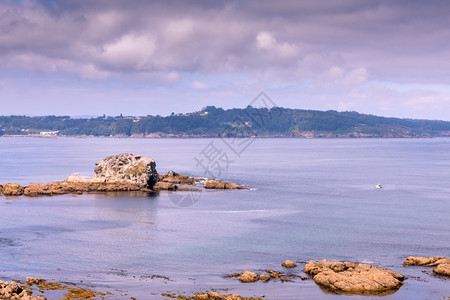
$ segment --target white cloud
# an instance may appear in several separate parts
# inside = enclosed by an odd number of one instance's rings
[[[264,32],[259,32],[256,37],[256,42],[257,48],[265,50],[270,52],[275,55],[278,55],[282,57],[287,57],[287,58],[296,56],[298,53],[298,49],[295,45],[288,43],[279,43],[275,38],[270,32]]]
[[[207,88],[206,84],[203,83],[199,81],[195,81],[193,82],[192,82],[190,86],[194,89],[203,90],[203,89],[207,89]]]
[[[368,73],[366,69],[366,68],[361,67],[350,70],[345,76],[343,82],[347,85],[359,85],[367,81],[368,77]]]
[[[116,41],[106,44],[101,51],[100,58],[101,59],[114,68],[129,68],[138,71],[150,69],[151,65],[152,57],[156,49],[156,39],[150,36],[139,35],[131,33],[133,34],[127,34],[121,37]]]

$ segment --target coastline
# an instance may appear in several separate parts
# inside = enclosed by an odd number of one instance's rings
[[[325,258],[356,261],[387,267],[408,277],[399,291],[382,299],[439,299],[450,296],[448,280],[433,274],[432,268],[404,267],[400,264],[407,254],[446,255],[445,233],[432,230],[440,224],[432,221],[442,219],[445,206],[438,206],[447,189],[433,197],[429,189],[444,186],[443,167],[435,167],[436,173],[428,172],[429,182],[414,176],[423,174],[423,170],[416,170],[417,160],[426,157],[415,151],[437,146],[433,142],[421,141],[429,147],[415,148],[416,142],[401,141],[400,151],[381,151],[385,147],[373,149],[373,145],[385,143],[364,142],[364,150],[355,154],[342,145],[353,146],[361,143],[326,142],[326,147],[320,146],[328,155],[317,155],[317,148],[301,153],[306,157],[296,163],[298,149],[305,144],[286,140],[280,145],[275,142],[257,145],[249,161],[242,161],[234,174],[239,182],[250,183],[260,189],[251,193],[229,193],[222,191],[209,193],[194,207],[184,210],[174,207],[169,199],[172,192],[163,191],[158,197],[136,197],[127,192],[117,195],[92,194],[33,198],[2,198],[1,205],[11,213],[10,218],[21,226],[12,226],[4,219],[2,237],[6,239],[3,254],[8,264],[0,271],[3,280],[19,279],[31,275],[47,278],[53,282],[75,282],[82,287],[91,286],[102,292],[121,290],[110,299],[161,299],[163,293],[189,296],[194,293],[216,290],[220,293],[236,293],[247,297],[254,296],[269,299],[339,299],[368,299],[368,296],[338,296],[324,292],[311,280],[244,284],[222,276],[247,269],[259,273],[278,268],[281,255],[298,260],[319,259]],[[99,154],[91,151],[104,145],[104,139],[98,142],[86,141],[82,147],[74,140],[55,148],[56,143],[37,141],[39,145],[52,150],[50,160],[58,164],[67,164],[67,154],[60,151],[66,148],[77,154],[80,148],[85,150],[70,160],[70,164],[63,169],[56,168],[59,175],[89,163]],[[185,173],[191,165],[178,163],[187,161],[199,148],[189,148],[184,141],[174,144],[161,143],[159,157],[166,157],[162,165],[177,166]],[[37,177],[36,166],[49,168],[48,159],[35,163],[22,153],[33,153],[33,148],[21,149],[23,142],[16,142],[17,148],[9,149],[8,160],[27,171],[24,182]],[[364,170],[372,171],[373,166],[383,174],[383,190],[376,190],[372,184],[365,189],[364,183],[377,176],[364,177]],[[272,159],[279,162],[282,157],[289,166],[277,163],[279,181],[272,185],[265,185],[267,177],[259,176],[274,167]],[[327,167],[317,177],[324,178],[316,188],[308,178],[314,176],[309,170]],[[156,153],[159,149],[141,141],[139,152]],[[99,242],[120,236],[121,253],[117,252],[116,238],[111,239],[111,243],[100,249]],[[434,152],[433,158],[447,158],[446,142],[441,145],[442,151]],[[361,167],[348,163],[349,158],[370,163]],[[266,163],[257,165],[267,157],[269,145],[274,149]],[[398,178],[408,181],[401,186],[392,186]],[[17,170],[11,168],[10,178],[19,178]],[[405,156],[405,149],[414,149],[414,156]],[[401,173],[395,172],[408,165],[414,167]],[[394,160],[383,161],[387,154],[393,155]],[[53,242],[55,249],[41,248]],[[53,259],[39,263],[43,255]],[[421,208],[418,215],[408,209]],[[85,153],[90,154],[89,158],[77,159]],[[340,161],[355,168],[343,168]],[[421,226],[419,232],[406,229]],[[417,191],[424,191],[425,202]],[[329,205],[332,209],[323,211],[324,205]],[[94,254],[80,250],[91,248]],[[391,211],[402,218],[392,218]],[[275,232],[274,236],[265,237],[271,231]],[[389,149],[397,143],[387,143]],[[130,233],[139,239],[129,239]],[[222,226],[230,229],[221,233]],[[389,166],[390,173],[385,171],[384,166]],[[348,173],[360,175],[346,177]],[[357,228],[351,224],[363,224]],[[328,244],[321,240],[332,240]],[[26,249],[37,249],[31,253]]]
[[[4,137],[7,138],[40,138],[44,139],[67,138],[78,138],[82,139],[87,138],[114,139],[331,139],[356,139],[354,140],[363,139],[431,139],[450,138],[450,134],[442,135],[429,135],[423,136],[419,135],[393,136],[363,135],[364,136],[334,135],[300,135],[296,136],[280,135],[260,135],[244,137],[230,137],[210,136],[188,135],[172,135],[150,136],[133,135],[129,136],[118,135],[112,136],[81,135],[66,135],[44,136],[37,134],[30,134],[28,135],[0,135],[0,138]]]

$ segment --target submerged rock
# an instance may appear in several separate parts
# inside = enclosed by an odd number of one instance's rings
[[[93,179],[103,181],[107,183],[114,182],[124,182],[137,185],[144,185],[149,188],[153,188],[153,185],[160,179],[156,170],[156,164],[154,160],[140,155],[129,153],[124,153],[116,155],[110,156],[96,163],[96,167],[94,171],[95,175]]]
[[[404,276],[393,271],[378,267],[365,264],[358,264],[350,262],[329,261],[323,260],[321,261],[309,261],[305,266],[304,271],[311,275],[316,284],[336,293],[353,294],[370,294],[374,295],[394,292],[401,287]]]
[[[433,270],[434,273],[442,275],[450,276],[450,258],[442,257],[425,257],[409,256],[403,263],[403,265],[407,266],[411,265],[426,266],[433,267],[433,266],[437,267]]]
[[[248,189],[248,188],[232,183],[212,179],[208,179],[204,185],[204,188],[209,189]]]

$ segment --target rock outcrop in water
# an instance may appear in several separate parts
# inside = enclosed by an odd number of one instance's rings
[[[94,171],[95,175],[92,179],[100,182],[111,183],[115,183],[117,182],[145,186],[151,189],[155,183],[160,179],[156,170],[156,164],[154,160],[143,156],[129,153],[123,153],[118,155],[110,156],[96,163],[96,167]]]
[[[213,179],[208,179],[204,185],[203,187],[207,189],[248,189],[248,188],[232,183],[217,180]]]
[[[287,260],[281,264],[283,267],[288,268],[293,268],[297,266],[294,262],[290,260]]]
[[[240,281],[246,283],[254,282],[258,281],[258,275],[256,273],[246,270],[244,270],[242,274],[239,278]]]
[[[442,257],[425,257],[409,256],[403,263],[403,265],[407,266],[414,265],[423,266],[434,267],[436,268],[432,271],[435,273],[441,275],[450,276],[450,258]]]
[[[372,295],[393,293],[402,286],[404,276],[400,274],[390,270],[366,264],[360,264],[349,262],[329,261],[324,260],[320,261],[308,261],[303,270],[311,275],[316,284],[338,294],[365,294]]]
[[[156,164],[154,160],[140,155],[128,153],[123,153],[108,157],[96,163],[95,174],[93,178],[84,178],[74,175],[70,176],[63,181],[52,182],[44,185],[37,183],[33,183],[27,186],[23,186],[13,183],[8,183],[0,186],[0,194],[7,196],[36,196],[43,195],[47,196],[67,194],[76,194],[102,192],[131,191],[137,191],[150,192],[162,190],[173,191],[201,191],[197,188],[195,188],[196,184],[205,180],[181,175],[171,170],[167,175],[159,175],[156,170]],[[205,183],[204,188],[213,189],[246,189],[246,188],[235,184],[211,179]]]

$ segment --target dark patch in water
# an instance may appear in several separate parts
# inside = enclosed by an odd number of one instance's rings
[[[18,245],[11,239],[5,238],[4,238],[0,238],[0,247],[13,247]]]

